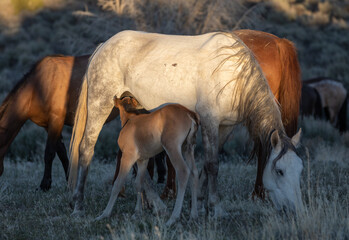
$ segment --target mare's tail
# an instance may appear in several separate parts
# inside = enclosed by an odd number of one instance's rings
[[[338,114],[337,124],[336,128],[337,127],[341,133],[347,131],[347,114],[348,96],[348,91],[345,99]]]
[[[282,75],[279,90],[279,99],[281,107],[282,120],[287,134],[290,138],[291,137],[296,134],[297,130],[298,118],[300,105],[301,91],[302,84],[301,81],[301,73],[300,66],[298,61],[297,52],[292,42],[286,39],[278,39],[277,42],[281,64],[281,71]]]
[[[75,188],[77,177],[78,172],[79,150],[80,145],[84,132],[86,124],[87,116],[87,79],[85,74],[83,81],[79,98],[78,105],[76,111],[73,130],[71,139],[70,144],[70,163],[69,170],[68,187],[71,189]]]

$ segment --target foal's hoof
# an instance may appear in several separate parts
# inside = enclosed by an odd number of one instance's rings
[[[213,216],[215,219],[220,218],[227,217],[228,215],[228,213],[222,208],[220,204],[216,204],[218,205],[214,206],[214,214]]]
[[[51,186],[52,180],[48,179],[43,179],[40,185],[40,189],[45,192],[49,190]]]
[[[171,218],[166,222],[166,226],[168,227],[173,225],[177,220],[178,219]]]
[[[104,214],[102,214],[96,218],[95,217],[95,221],[99,221],[108,217],[110,216],[107,216],[107,215],[103,213]]]

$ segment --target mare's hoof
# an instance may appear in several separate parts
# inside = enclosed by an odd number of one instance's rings
[[[76,218],[81,217],[85,214],[85,211],[84,210],[80,210],[74,209],[73,214],[72,212],[71,217],[78,217]]]
[[[51,186],[52,180],[48,179],[43,179],[40,185],[40,189],[45,192],[49,190]]]

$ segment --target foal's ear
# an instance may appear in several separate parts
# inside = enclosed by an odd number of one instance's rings
[[[117,100],[118,100],[116,95],[113,97],[114,105],[117,105]]]
[[[291,141],[293,145],[297,148],[298,148],[300,144],[300,140],[302,135],[302,129],[300,128],[298,132],[292,137]]]
[[[135,108],[136,107],[138,106],[138,102],[135,98],[131,98],[132,104]]]
[[[280,143],[280,137],[277,130],[275,130],[272,134],[270,139],[272,147],[273,148],[275,149]]]

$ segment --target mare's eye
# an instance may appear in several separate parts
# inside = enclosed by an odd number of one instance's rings
[[[277,174],[277,175],[282,176],[284,175],[284,173],[281,169],[277,169],[275,170]]]

